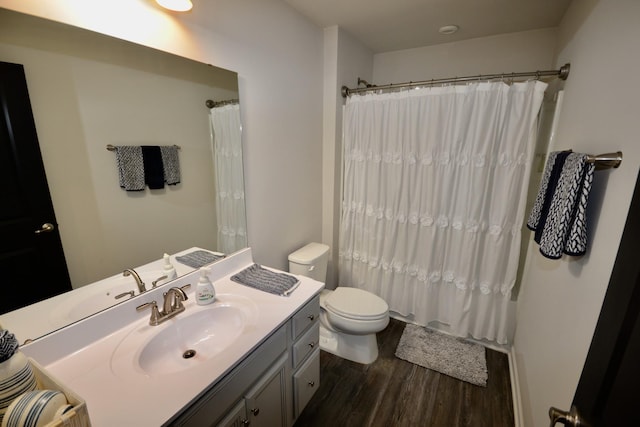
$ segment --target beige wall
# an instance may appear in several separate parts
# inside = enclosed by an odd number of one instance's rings
[[[244,151],[249,244],[257,262],[286,270],[288,254],[309,241],[320,241],[322,230],[322,94],[323,68],[323,32],[280,0],[262,0],[258,2],[223,0],[196,2],[195,7],[203,8],[206,22],[198,22],[186,15],[166,13],[148,1],[112,0],[43,0],[36,2],[25,2],[18,0],[0,0],[0,6],[90,29],[238,72],[239,78]]]
[[[437,45],[377,54],[374,57],[373,83],[378,84],[397,83],[450,77],[509,72],[524,72],[553,68],[557,36],[556,28],[531,31],[505,34]]]
[[[525,426],[548,426],[547,410],[552,406],[569,409],[597,320],[622,233],[640,162],[640,145],[638,141],[638,102],[640,91],[636,83],[640,60],[638,53],[640,2],[633,0],[603,0],[599,1],[573,1],[559,29],[559,52],[557,64],[571,62],[572,72],[566,83],[564,101],[554,149],[571,148],[578,152],[597,153],[621,150],[625,156],[620,169],[596,172],[589,207],[589,251],[581,258],[566,257],[558,261],[547,260],[541,256],[535,246],[529,251],[522,290],[519,298],[515,344],[518,372],[522,387]]]

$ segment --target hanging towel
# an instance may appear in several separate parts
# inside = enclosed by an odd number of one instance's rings
[[[540,240],[540,251],[546,258],[557,259],[564,253],[575,256],[582,255],[586,252],[587,238],[586,209],[595,167],[593,163],[587,163],[587,155],[580,153],[571,153],[566,157],[556,188],[554,192]]]
[[[301,283],[298,279],[287,274],[270,271],[257,264],[253,265],[232,276],[230,280],[260,290],[281,296],[289,296],[297,287]]]
[[[115,148],[117,165],[119,176],[119,183],[120,187],[128,191],[141,191],[145,189],[145,180],[144,171],[142,150],[140,146],[116,146]]]
[[[559,180],[565,160],[572,150],[567,150],[563,151],[550,152],[543,174],[538,194],[526,226],[531,230],[535,231],[534,237],[534,241],[539,244],[540,240],[546,221],[551,202]]]
[[[164,180],[165,182],[161,151],[159,146],[141,146],[144,168],[144,180],[150,189],[160,189],[164,188]]]
[[[181,178],[178,151],[178,147],[174,145],[172,146],[160,146],[163,166],[164,178],[168,185],[175,185],[179,183]]]

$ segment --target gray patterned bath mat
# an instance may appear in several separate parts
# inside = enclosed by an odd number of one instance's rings
[[[412,324],[407,324],[401,338],[395,353],[396,357],[426,368],[434,370],[457,379],[476,385],[486,387],[488,375],[486,363],[485,348],[478,344],[472,343],[461,338],[454,337]]]

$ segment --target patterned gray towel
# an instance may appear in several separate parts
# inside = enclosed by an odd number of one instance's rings
[[[259,290],[282,296],[289,296],[297,287],[301,283],[298,279],[287,274],[274,272],[266,269],[257,264],[253,265],[232,276],[231,280],[237,283],[252,287]]]
[[[194,268],[199,268],[211,263],[219,260],[224,258],[224,255],[217,255],[207,251],[202,250],[198,250],[193,252],[186,254],[182,256],[176,256],[176,260],[181,263]]]
[[[141,191],[145,189],[145,181],[143,159],[141,146],[116,146],[115,148],[117,165],[119,176],[119,183],[120,187],[128,191]]]
[[[542,177],[539,190],[533,207],[526,225],[529,229],[534,231],[537,229],[541,219],[544,216],[542,212],[544,203],[551,198],[549,194],[553,192],[557,183],[553,184],[552,172],[559,167],[556,164],[556,159],[561,152],[557,151],[549,153],[544,171]],[[562,165],[565,159],[561,159]]]
[[[587,163],[587,155],[580,153],[571,153],[565,161],[557,187],[554,193],[540,241],[540,251],[546,258],[559,259],[563,253],[574,256],[584,255],[587,247],[587,226],[586,215],[588,199],[592,184],[594,169],[594,163]]]
[[[178,147],[174,145],[172,146],[162,146],[160,147],[163,165],[164,175],[165,180],[168,185],[174,185],[180,183],[181,177],[180,172],[180,168],[178,152]]]

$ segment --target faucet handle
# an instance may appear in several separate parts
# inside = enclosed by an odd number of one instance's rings
[[[167,274],[162,276],[153,281],[152,282],[152,287],[155,288],[158,286],[158,282],[159,282],[168,278]]]
[[[135,291],[131,290],[133,291],[130,291],[122,293],[119,294],[114,297],[115,299],[119,299],[124,297],[128,295],[131,297],[134,297],[135,295]]]
[[[137,312],[138,311],[142,311],[147,308],[151,308],[151,314],[149,322],[150,325],[155,326],[159,324],[160,322],[160,318],[161,316],[158,309],[156,301],[150,301],[152,302],[148,302],[136,307]]]

